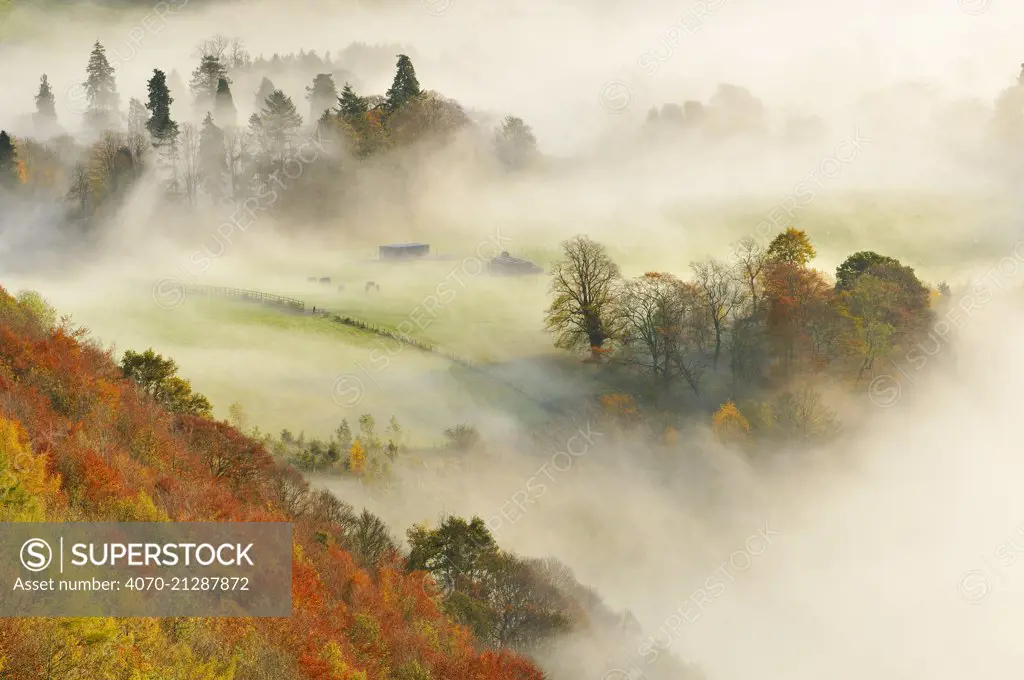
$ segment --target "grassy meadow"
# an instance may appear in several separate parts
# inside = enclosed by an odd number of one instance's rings
[[[109,277],[92,290],[56,281],[11,281],[11,289],[35,288],[114,350],[150,348],[175,359],[195,388],[209,397],[222,418],[232,403],[241,402],[254,425],[274,433],[284,428],[324,437],[344,418],[354,421],[361,413],[372,413],[382,423],[394,414],[423,445],[440,441],[443,427],[469,421],[484,431],[503,432],[515,422],[545,419],[548,403],[576,404],[610,387],[572,356],[554,349],[542,323],[548,299],[548,276],[506,277],[488,275],[472,253],[477,237],[432,248],[441,258],[391,264],[374,260],[370,249],[290,249],[230,250],[194,280],[198,283],[251,289],[298,298],[304,302],[386,328],[408,330],[410,335],[486,367],[495,379],[435,355],[329,320],[224,298],[189,295],[175,308],[160,307],[152,291],[152,278],[125,280]],[[846,198],[823,196],[797,213],[792,223],[808,232],[819,252],[815,265],[829,273],[851,252],[868,248],[900,258],[933,284],[945,279],[955,282],[964,271],[991,266],[1008,252],[1013,241],[977,240],[970,227],[1005,215],[1006,208],[959,197],[860,195]],[[627,277],[658,269],[687,277],[689,261],[710,256],[725,259],[731,242],[766,231],[761,225],[774,206],[770,202],[750,200],[695,207],[676,219],[677,232],[640,222],[628,229],[599,224],[587,233],[606,243]],[[548,268],[557,255],[559,237],[522,230],[510,250]],[[366,281],[377,282],[380,292],[365,292]],[[313,277],[331,277],[331,284],[309,283]],[[492,247],[479,249],[486,256],[497,251]],[[346,394],[338,395],[339,378]]]

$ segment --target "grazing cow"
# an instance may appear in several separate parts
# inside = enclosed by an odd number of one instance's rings
[[[369,292],[372,290],[379,292],[380,289],[379,285],[372,281],[367,281],[365,288],[365,292]]]
[[[320,284],[330,284],[332,280],[328,277],[322,277],[318,280]]]

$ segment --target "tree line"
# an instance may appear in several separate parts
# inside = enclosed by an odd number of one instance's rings
[[[551,302],[544,318],[558,348],[585,352],[588,361],[627,369],[645,377],[653,395],[672,395],[680,385],[696,397],[703,397],[708,386],[723,386],[734,395],[782,387],[800,377],[828,372],[858,381],[869,375],[879,359],[907,351],[930,329],[935,318],[933,300],[949,292],[944,283],[934,292],[910,268],[895,258],[866,250],[850,255],[831,277],[809,265],[817,253],[806,232],[790,227],[765,244],[750,236],[737,243],[728,262],[714,259],[690,263],[688,279],[666,272],[650,272],[626,279],[605,246],[582,234],[561,244],[562,255],[551,270]]]
[[[89,56],[80,97],[86,134],[84,148],[63,132],[57,116],[56,96],[46,74],[42,75],[35,99],[37,138],[14,138],[0,131],[0,191],[29,191],[24,185],[51,194],[62,191],[71,217],[92,220],[113,213],[138,179],[151,170],[162,180],[166,201],[191,207],[202,204],[235,206],[250,198],[266,196],[289,177],[288,195],[271,207],[286,213],[299,210],[315,196],[333,196],[337,191],[322,191],[330,183],[333,187],[355,161],[364,160],[426,141],[449,141],[455,134],[474,125],[460,103],[421,87],[410,56],[398,54],[392,84],[383,95],[359,95],[350,82],[337,83],[332,72],[318,73],[303,93],[308,106],[304,111],[265,75],[254,97],[254,114],[240,122],[231,70],[250,71],[259,67],[240,46],[219,38],[204,46],[187,88],[191,101],[190,113],[182,120],[172,107],[186,85],[172,82],[165,71],[156,68],[146,84],[147,100],[131,99],[123,110],[115,72],[103,45],[96,41]],[[532,130],[520,119],[509,115],[493,133],[492,152],[498,165],[514,171],[535,162],[539,154]],[[294,178],[288,168],[312,139],[319,150],[317,161]]]

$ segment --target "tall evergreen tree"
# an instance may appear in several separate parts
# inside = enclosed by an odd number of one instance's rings
[[[115,71],[107,59],[104,47],[97,40],[91,53],[87,69],[87,76],[85,87],[88,103],[86,114],[87,123],[95,130],[111,129],[116,121],[116,115],[119,104],[119,97],[114,76]]]
[[[227,69],[221,62],[218,56],[214,54],[208,54],[203,56],[199,65],[193,72],[190,84],[190,90],[194,98],[196,109],[202,112],[212,110],[215,98],[217,94],[220,81],[225,80],[230,81],[227,77]]]
[[[19,178],[17,158],[17,151],[12,140],[6,132],[0,129],[0,186],[12,187],[19,183]]]
[[[129,102],[128,121],[128,126],[129,132],[139,134],[146,134],[147,130],[147,123],[149,119],[149,113],[145,105],[138,98],[131,98]]]
[[[306,87],[307,99],[310,103],[310,120],[318,120],[325,110],[333,108],[338,98],[337,87],[331,74],[322,73],[315,76],[312,86]]]
[[[57,116],[55,106],[55,97],[49,83],[47,74],[43,74],[41,78],[38,92],[35,97],[36,113],[34,118],[37,126],[45,128],[55,125],[57,121]]]
[[[226,194],[226,181],[228,171],[224,132],[214,124],[213,116],[208,112],[203,122],[203,126],[200,134],[199,159],[203,189],[214,201],[220,201]]]
[[[386,93],[386,107],[389,112],[394,112],[399,110],[410,100],[420,95],[421,91],[412,62],[408,56],[399,54],[396,66],[396,73],[392,84]]]
[[[179,133],[178,124],[172,120],[170,113],[170,106],[173,100],[168,90],[165,73],[155,68],[153,77],[147,83],[149,96],[146,108],[152,114],[146,124],[146,129],[150,132],[155,147],[162,147],[173,148]]]
[[[236,126],[237,122],[237,110],[234,104],[229,82],[227,78],[220,78],[217,85],[217,90],[215,98],[214,112],[215,118],[220,123],[223,128],[232,128]]]
[[[168,89],[172,97],[180,97],[186,90],[186,86],[180,74],[177,69],[172,69],[166,80]]]
[[[361,119],[367,112],[368,108],[365,99],[357,96],[350,84],[347,81],[338,100],[339,106],[339,115],[344,119],[348,120]]]
[[[265,140],[265,147],[264,151],[269,153],[272,158],[280,159],[284,156],[290,147],[290,143],[302,124],[302,118],[297,112],[292,100],[280,90],[276,90],[267,97],[265,105],[259,115],[260,126]]]
[[[255,95],[255,107],[256,111],[262,110],[266,105],[266,100],[276,89],[276,88],[270,79],[264,76]]]

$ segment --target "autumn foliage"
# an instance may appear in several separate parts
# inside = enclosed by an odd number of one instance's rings
[[[719,438],[727,442],[735,442],[746,438],[750,430],[750,426],[746,418],[742,415],[733,401],[729,400],[723,404],[712,416],[712,429]]]
[[[542,680],[542,674],[526,659],[511,653],[487,651],[465,630],[445,617],[422,572],[407,572],[402,558],[390,553],[368,568],[348,551],[335,504],[311,492],[295,470],[276,463],[262,445],[227,425],[199,416],[168,412],[124,375],[107,352],[66,324],[49,327],[0,287],[0,521],[289,521],[293,523],[293,613],[286,619],[0,619],[0,676],[12,680],[50,678],[136,678],[376,680],[408,678],[442,680]]]

